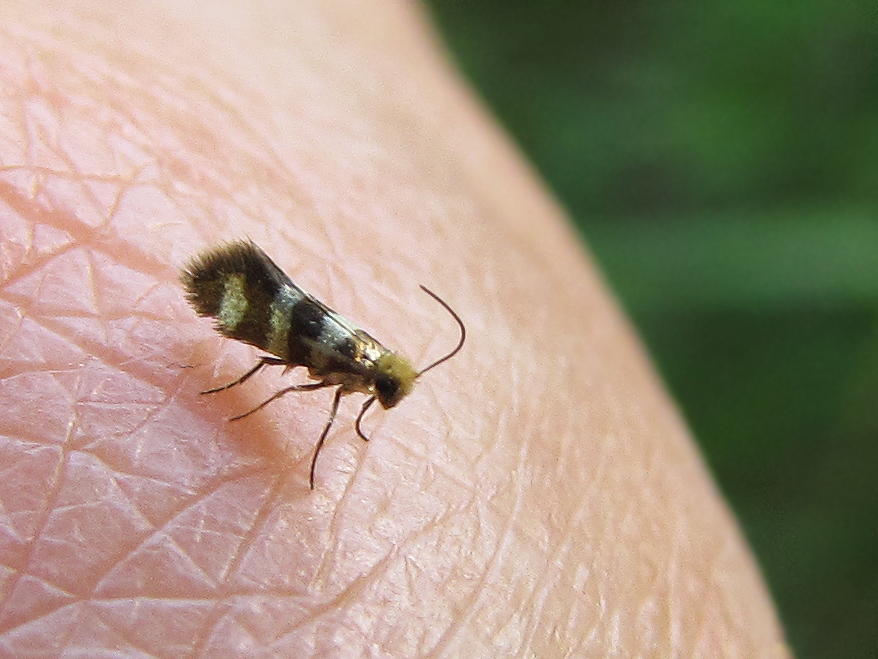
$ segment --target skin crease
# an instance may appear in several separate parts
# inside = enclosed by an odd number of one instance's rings
[[[2,179],[0,325],[2,583],[0,656],[54,657],[114,650],[117,657],[785,657],[788,651],[760,575],[685,428],[622,317],[554,202],[450,67],[417,4],[357,1],[342,3],[229,2],[205,15],[173,3],[131,3],[124,13],[95,1],[57,11],[7,2],[0,41]],[[373,441],[359,441],[351,425],[363,397],[347,396],[317,466],[317,489],[307,489],[309,454],[325,420],[332,393],[293,394],[238,423],[225,422],[303,374],[261,373],[241,387],[205,398],[197,391],[228,382],[252,364],[258,352],[220,337],[186,305],[176,273],[194,252],[224,240],[248,237],[261,245],[296,282],[420,367],[445,353],[458,339],[453,321],[417,284],[437,290],[466,322],[470,338],[459,356],[426,375],[396,409],[372,409],[364,424]]]

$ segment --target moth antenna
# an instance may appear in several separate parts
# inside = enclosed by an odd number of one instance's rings
[[[457,313],[443,300],[436,294],[421,284],[420,288],[434,299],[445,308],[457,323],[460,329],[460,338],[458,343],[454,349],[438,360],[423,369],[417,373],[416,377],[420,377],[421,375],[453,357],[460,351],[464,344],[466,337],[466,329],[463,322]]]

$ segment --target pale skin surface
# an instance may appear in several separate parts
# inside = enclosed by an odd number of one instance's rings
[[[241,1],[204,16],[152,1],[125,9],[86,2],[68,14],[49,14],[30,3],[6,4],[0,44],[2,196],[0,269],[0,425],[0,522],[3,557],[0,656],[90,656],[112,648],[118,657],[784,657],[783,637],[761,578],[676,412],[558,208],[448,66],[417,6],[382,2],[276,3]],[[429,373],[397,408],[368,414],[369,445],[356,438],[351,424],[362,397],[346,397],[317,467],[317,490],[307,489],[308,462],[332,393],[293,394],[239,423],[225,422],[301,374],[260,374],[244,386],[207,398],[196,392],[231,380],[252,364],[257,352],[217,336],[185,303],[176,272],[194,252],[225,239],[252,237],[301,285],[420,366],[454,346],[457,329],[442,309],[417,288],[423,282],[445,297],[466,322],[471,336],[460,356]]]

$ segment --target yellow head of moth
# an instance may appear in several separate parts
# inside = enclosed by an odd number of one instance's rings
[[[375,378],[375,394],[382,406],[386,409],[392,408],[411,392],[418,373],[408,360],[396,353],[388,352],[382,354],[375,363],[375,367],[377,374]]]

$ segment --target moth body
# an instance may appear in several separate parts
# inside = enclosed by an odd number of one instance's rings
[[[341,396],[356,392],[368,395],[356,422],[357,433],[365,440],[360,425],[363,415],[376,399],[385,408],[392,408],[411,392],[416,379],[423,373],[456,354],[465,341],[465,329],[460,319],[444,301],[423,286],[421,288],[439,302],[453,315],[461,330],[461,341],[452,352],[419,372],[400,354],[390,351],[375,339],[299,287],[253,242],[237,241],[206,250],[191,260],[181,273],[186,296],[198,315],[213,318],[215,329],[225,336],[258,347],[273,356],[263,356],[253,368],[234,382],[202,393],[215,393],[242,383],[265,366],[280,365],[289,369],[303,365],[315,383],[287,386],[255,408],[231,420],[243,418],[289,392],[313,390],[337,386],[328,422],[318,442],[311,465],[311,486],[313,490],[316,459],[336,414]]]
[[[417,373],[406,358],[389,350],[367,333],[350,322],[296,285],[258,246],[251,242],[235,242],[203,252],[189,263],[182,276],[188,299],[199,315],[214,318],[217,331],[226,336],[255,346],[277,357],[289,368],[305,366],[310,377],[328,385],[340,385],[344,393],[358,392],[375,396],[385,409],[393,407],[412,390]]]

